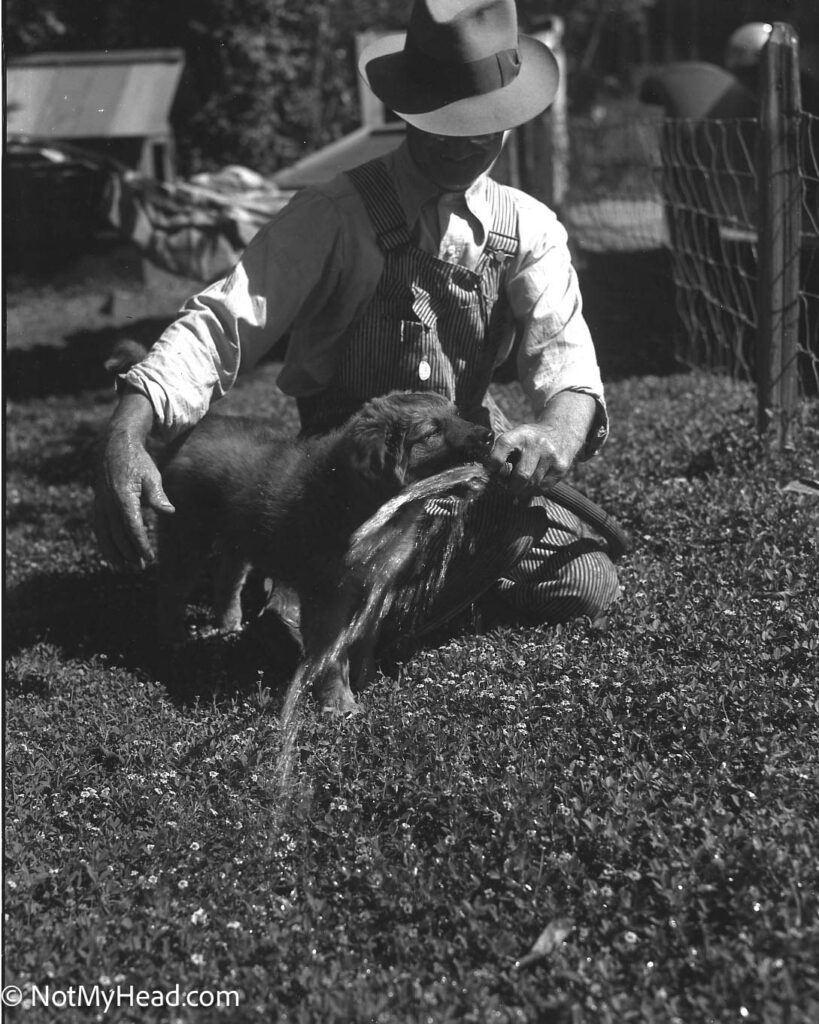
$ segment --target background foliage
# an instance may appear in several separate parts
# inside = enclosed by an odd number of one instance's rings
[[[181,46],[187,57],[187,101],[180,110],[177,127],[183,174],[237,162],[268,174],[359,125],[355,38],[361,30],[404,28],[411,4],[406,0],[195,0],[106,0],[7,0],[5,7],[5,47],[10,57],[40,50],[75,50]],[[526,30],[538,29],[551,14],[564,18],[570,95],[582,103],[607,74],[627,80],[637,64],[682,56],[719,60],[723,42],[732,28],[749,18],[788,18],[809,34],[819,35],[819,11],[811,0],[726,0],[718,5],[690,3],[686,0],[519,0],[521,26]]]

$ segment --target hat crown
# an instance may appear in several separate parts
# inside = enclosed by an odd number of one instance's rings
[[[454,136],[489,134],[522,124],[545,109],[556,95],[559,77],[558,63],[548,46],[537,39],[519,34],[515,0],[415,0],[405,36],[390,35],[373,41],[359,57],[359,70],[374,93],[406,122],[430,133]]]
[[[761,22],[750,22],[741,26],[732,32],[726,45],[724,63],[729,70],[739,70],[756,66],[758,62],[762,51],[769,39],[772,29],[772,24]]]
[[[513,0],[418,0],[414,5],[407,32],[407,47],[441,62],[458,64],[469,63],[489,57],[501,51],[514,48],[518,40],[517,14]]]

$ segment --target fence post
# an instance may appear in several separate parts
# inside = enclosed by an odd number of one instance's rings
[[[757,165],[759,187],[758,236],[758,325],[757,348],[758,382],[758,427],[763,432],[773,425],[779,445],[783,447],[789,443],[790,426],[798,405],[798,376],[799,282],[802,191],[799,157],[799,116],[801,109],[797,36],[792,27],[784,23],[775,23],[761,58],[760,131]]]
[[[550,47],[558,64],[559,76],[557,92],[549,109],[523,128],[524,145],[521,172],[522,188],[552,208],[559,210],[567,188],[568,175],[569,143],[567,112],[567,85],[566,58],[563,41],[564,21],[561,17],[549,16],[548,27],[531,33],[537,39]]]

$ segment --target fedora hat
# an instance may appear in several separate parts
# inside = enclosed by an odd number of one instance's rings
[[[521,125],[548,107],[557,92],[559,74],[556,58],[546,45],[529,36],[519,34],[514,0],[415,0],[406,34],[383,36],[366,47],[359,58],[359,71],[375,95],[408,124],[431,133],[452,136],[488,134]]]

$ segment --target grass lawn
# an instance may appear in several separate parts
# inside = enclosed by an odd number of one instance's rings
[[[327,721],[304,701],[290,791],[281,795],[281,671],[245,641],[202,635],[168,663],[150,645],[152,574],[116,575],[103,566],[93,543],[90,493],[95,438],[111,409],[107,389],[15,399],[7,418],[5,792],[5,974],[30,1006],[7,1016],[31,1024],[56,1021],[529,1022],[814,1022],[819,1020],[819,688],[819,570],[816,499],[783,489],[790,480],[818,476],[819,412],[809,409],[792,454],[771,454],[755,440],[751,391],[717,377],[697,373],[621,380],[608,386],[614,433],[602,456],[577,470],[575,482],[618,517],[634,536],[634,550],[621,565],[623,596],[603,630],[578,622],[552,630],[525,628],[460,635],[415,655],[362,696],[365,712],[353,721]],[[265,408],[290,422],[294,411],[273,397],[274,366],[267,365],[228,399],[236,410]],[[110,1011],[69,1005],[100,998],[119,1000]],[[214,1008],[220,993],[238,993],[232,1010]],[[207,607],[192,609],[193,624],[207,626]]]

